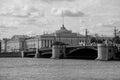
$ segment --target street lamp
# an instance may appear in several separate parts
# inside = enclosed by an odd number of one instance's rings
[[[87,45],[88,37],[88,32],[86,28],[85,30],[85,47]]]

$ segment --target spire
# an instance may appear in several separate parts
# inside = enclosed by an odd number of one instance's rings
[[[61,13],[62,21],[62,25],[60,29],[65,30],[66,30],[65,26],[64,25],[64,16],[63,9]]]
[[[64,13],[62,9],[62,27],[64,27]]]
[[[61,29],[63,30],[64,29],[65,30],[66,29],[64,25],[62,25]]]

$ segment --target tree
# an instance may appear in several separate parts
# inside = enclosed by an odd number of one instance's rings
[[[99,40],[98,38],[97,43],[103,43],[104,41],[100,39]]]
[[[120,44],[120,37],[116,36],[117,37],[113,38],[113,42],[117,44]]]
[[[93,36],[90,40],[91,43],[97,43],[97,39],[94,37]]]

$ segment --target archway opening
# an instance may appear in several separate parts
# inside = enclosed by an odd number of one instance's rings
[[[83,48],[81,49],[77,49],[67,55],[67,58],[70,59],[96,59],[97,57],[97,50],[88,48]]]
[[[40,58],[51,58],[52,57],[52,53],[51,52],[49,53],[42,53],[40,56]]]
[[[24,55],[24,57],[33,58],[34,57],[36,52],[25,52]]]
[[[36,55],[28,55],[24,57],[32,58]]]

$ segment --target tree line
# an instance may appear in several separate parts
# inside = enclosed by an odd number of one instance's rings
[[[102,43],[106,41],[105,39],[99,39],[95,37],[92,37],[90,40],[91,43]],[[114,37],[111,39],[106,40],[108,41],[115,44],[120,44],[120,37],[118,36]]]

